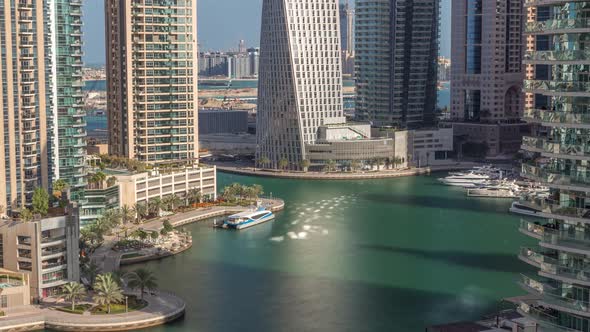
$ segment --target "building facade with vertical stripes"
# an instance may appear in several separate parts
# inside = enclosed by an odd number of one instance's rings
[[[305,144],[316,142],[319,126],[344,123],[340,37],[338,0],[263,0],[261,38],[257,125],[257,161],[268,160],[267,166],[278,167],[280,160],[286,160],[290,168],[300,168],[301,161],[306,160]]]
[[[107,83],[109,144],[110,153],[116,155],[151,163],[158,163],[176,160],[196,160],[198,156],[198,113],[197,82],[198,68],[197,29],[197,0],[106,0],[105,3],[106,33]]]

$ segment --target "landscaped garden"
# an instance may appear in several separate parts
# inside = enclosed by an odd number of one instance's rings
[[[157,280],[152,272],[148,270],[140,268],[132,272],[122,275],[118,273],[113,273],[99,274],[89,277],[93,282],[87,287],[82,284],[75,282],[71,282],[62,286],[62,292],[61,299],[70,303],[70,306],[64,307],[58,307],[55,309],[65,312],[76,314],[119,314],[143,309],[149,304],[144,298],[144,294],[149,293],[154,293],[157,289]],[[124,292],[125,289],[129,291],[139,291],[139,295],[131,294]]]

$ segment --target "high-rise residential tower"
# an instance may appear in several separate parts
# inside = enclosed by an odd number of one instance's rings
[[[465,138],[465,143],[487,145],[489,156],[518,151],[522,135],[520,131],[526,128],[520,121],[524,101],[522,92],[523,68],[522,63],[523,41],[523,0],[452,0],[452,45],[451,58],[452,62],[451,95],[451,117],[455,135]]]
[[[352,9],[349,3],[349,0],[340,0],[341,2],[339,6],[340,23],[341,37],[341,48],[343,53],[350,55],[354,55],[354,17],[355,13],[353,7]]]
[[[590,27],[587,23],[590,16],[590,2],[555,1],[526,1],[525,6],[528,19],[525,27],[526,47],[524,62],[526,67],[524,119],[533,125],[532,135],[524,138],[523,149],[529,152],[528,161],[522,164],[522,172],[525,177],[542,183],[551,189],[548,197],[528,197],[520,202],[537,212],[535,218],[524,218],[521,222],[521,232],[539,241],[538,247],[521,248],[520,259],[537,268],[537,273],[522,277],[521,285],[528,291],[540,297],[535,301],[523,301],[520,306],[521,313],[537,322],[541,327],[540,331],[588,331],[590,327],[590,210],[590,104],[590,54],[587,48],[590,37]]]
[[[197,7],[196,0],[105,0],[106,33],[108,120],[110,153],[116,155],[151,163],[157,163],[173,160],[194,160],[198,158],[198,118],[197,77],[198,73],[197,24]]]
[[[434,114],[437,96],[437,73],[439,0],[356,0],[355,17],[355,73],[357,94],[356,101],[356,116],[358,120],[371,122],[375,126],[389,126],[399,128],[416,128],[434,125]]]
[[[343,110],[342,79],[338,0],[263,0],[257,124],[257,161],[275,167],[287,161],[290,167],[298,168],[301,162],[306,159],[305,144],[316,142],[319,127],[323,125],[338,124],[345,122]]]
[[[0,153],[3,157],[0,167],[0,203],[3,213],[16,210],[28,204],[36,187],[42,187],[49,190],[53,181],[62,178],[69,182],[73,200],[81,198],[86,183],[84,170],[86,149],[85,139],[86,133],[82,97],[81,0],[5,0],[0,8],[0,48],[2,52],[0,59],[0,110],[3,120],[0,126]]]

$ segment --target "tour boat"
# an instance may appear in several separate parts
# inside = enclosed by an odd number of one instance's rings
[[[224,228],[239,229],[237,230],[243,229],[257,225],[274,219],[274,215],[271,211],[267,210],[263,207],[261,207],[256,210],[243,212],[229,216],[224,222],[222,227]]]

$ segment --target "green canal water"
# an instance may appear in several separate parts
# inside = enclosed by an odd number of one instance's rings
[[[194,248],[178,256],[145,264],[157,274],[161,289],[177,293],[187,301],[186,318],[148,331],[423,331],[428,325],[479,318],[494,311],[500,298],[524,294],[515,283],[520,274],[532,271],[515,257],[519,247],[534,243],[518,232],[518,217],[508,214],[509,200],[468,199],[462,190],[437,184],[436,176],[411,177],[398,179],[342,182],[322,182],[245,177],[219,173],[219,188],[233,182],[262,184],[267,194],[284,198],[288,206],[274,221],[240,232],[217,230],[210,227],[212,221],[186,226],[193,236]]]

